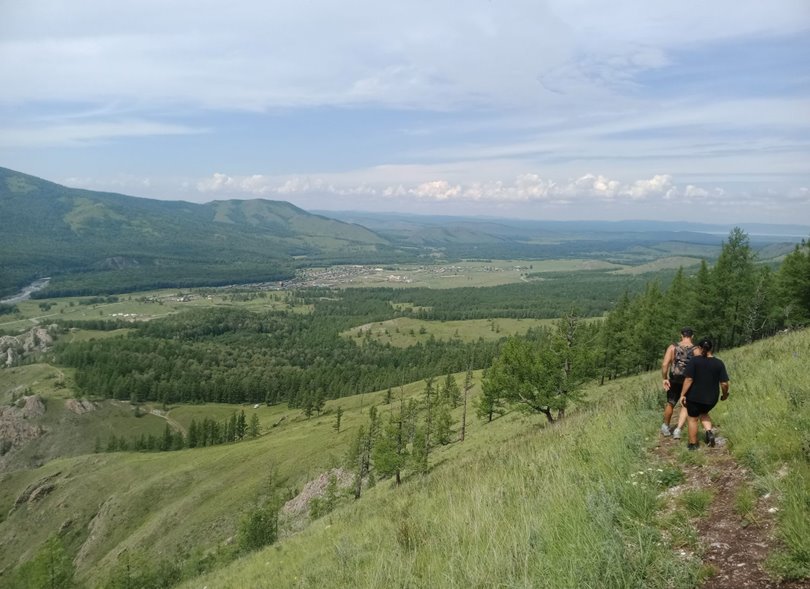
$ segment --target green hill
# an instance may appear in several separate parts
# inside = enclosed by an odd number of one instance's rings
[[[690,468],[712,465],[712,452],[687,453],[683,442],[675,465],[662,465],[655,456],[660,409],[657,372],[588,388],[586,402],[553,427],[542,419],[512,412],[488,424],[470,414],[466,440],[437,447],[427,476],[405,472],[401,487],[380,479],[356,501],[339,493],[334,511],[311,521],[304,513],[282,519],[278,543],[227,564],[238,553],[240,522],[277,491],[293,497],[308,483],[339,464],[373,403],[384,418],[397,404],[384,404],[385,392],[330,401],[322,415],[306,419],[300,411],[278,407],[244,407],[247,414],[258,413],[263,434],[255,440],[177,452],[89,454],[52,461],[39,468],[5,473],[0,480],[0,584],[5,586],[24,563],[42,554],[55,534],[75,568],[79,586],[140,586],[138,579],[176,579],[206,573],[184,587],[616,587],[694,587],[713,571],[701,565],[701,544],[696,522],[661,498]],[[784,335],[722,354],[732,376],[732,397],[713,412],[721,435],[750,476],[745,486],[756,498],[771,493],[778,501],[778,541],[771,548],[774,574],[810,574],[809,540],[810,468],[806,451],[810,427],[805,360],[810,352],[810,331]],[[206,413],[220,419],[233,411],[233,406],[204,405],[174,407],[167,415],[183,428]],[[425,383],[415,383],[404,388],[404,398],[421,394]],[[340,434],[333,427],[338,403],[344,412]]]
[[[263,200],[233,200],[199,204],[177,201],[161,201],[116,194],[73,189],[0,167],[0,295],[12,293],[34,279],[48,275],[53,278],[48,290],[53,294],[82,294],[152,288],[284,279],[292,275],[293,268],[303,260],[319,261],[362,257],[371,253],[379,257],[392,254],[389,242],[366,228],[308,213],[288,203]]]

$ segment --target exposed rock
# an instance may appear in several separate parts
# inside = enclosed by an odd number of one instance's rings
[[[17,497],[11,511],[13,512],[16,508],[24,503],[30,503],[43,497],[55,488],[54,479],[61,475],[61,470],[27,486],[25,490]]]
[[[23,356],[35,352],[44,352],[50,349],[54,340],[53,335],[58,331],[58,326],[51,325],[46,328],[41,326],[33,327],[28,331],[17,336],[0,336],[0,356],[5,356],[5,366],[12,366]]]
[[[28,503],[32,503],[36,501],[41,499],[52,491],[56,486],[55,484],[49,483],[38,487],[30,494],[28,499]]]
[[[292,515],[298,514],[307,511],[312,500],[324,496],[331,477],[336,476],[338,487],[344,489],[352,486],[353,478],[352,473],[343,469],[337,468],[321,474],[315,479],[308,482],[297,496],[285,503],[282,510],[285,514]]]
[[[31,422],[29,418],[41,416],[45,413],[45,407],[41,399],[37,394],[19,399],[18,406],[6,406],[0,407],[0,438],[3,442],[2,451],[0,458],[0,473],[9,461],[9,456],[14,449],[21,447],[31,440],[35,439],[44,433],[40,425]]]
[[[40,396],[35,394],[30,396],[24,397],[24,404],[22,408],[22,414],[26,418],[38,417],[43,416],[46,410],[45,405]]]
[[[81,415],[95,410],[96,408],[94,403],[86,399],[69,399],[65,401],[65,407],[72,412],[76,414]]]

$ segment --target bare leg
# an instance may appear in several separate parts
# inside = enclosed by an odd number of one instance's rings
[[[710,416],[707,414],[701,414],[699,417],[703,427],[704,431],[712,431],[713,425]]]
[[[663,423],[669,425],[673,412],[673,407],[668,401],[665,405],[663,419]]]
[[[698,418],[694,417],[688,416],[688,438],[689,444],[694,444],[695,446],[698,442]]]
[[[685,424],[687,420],[688,414],[686,407],[682,405],[680,409],[678,420],[677,428],[682,429]]]

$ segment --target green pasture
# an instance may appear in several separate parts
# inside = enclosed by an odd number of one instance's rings
[[[402,287],[449,288],[474,286],[481,287],[489,287],[525,281],[527,274],[538,272],[574,272],[594,270],[620,270],[623,266],[599,260],[577,259],[562,259],[560,260],[509,260],[463,261],[445,264],[387,266],[374,271],[360,273],[341,286],[362,287],[384,286],[389,287]]]
[[[384,321],[366,324],[346,331],[342,335],[360,343],[367,337],[371,338],[382,344],[388,343],[394,346],[407,347],[427,340],[432,337],[439,340],[459,339],[464,341],[495,340],[512,335],[523,334],[532,328],[553,326],[555,319],[512,319],[508,318],[450,321],[427,321],[404,317]]]
[[[701,260],[698,258],[683,256],[672,256],[659,258],[653,261],[634,266],[623,267],[615,272],[617,274],[623,274],[636,275],[657,272],[663,270],[676,270],[682,266],[684,269],[693,268],[700,265]]]
[[[119,301],[82,304],[94,297],[76,297],[28,300],[17,303],[18,314],[0,317],[0,330],[11,332],[23,330],[37,324],[46,324],[58,320],[99,320],[144,321],[180,312],[192,308],[235,306],[261,311],[292,308],[284,301],[284,293],[277,291],[257,291],[251,292],[207,289],[202,291],[194,290],[173,290],[151,291],[117,295]],[[307,312],[306,307],[292,309]]]

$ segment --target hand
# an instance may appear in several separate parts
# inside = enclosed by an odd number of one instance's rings
[[[665,391],[669,391],[671,387],[670,381],[668,379],[664,379],[663,382],[663,387]]]
[[[727,391],[721,394],[721,400],[725,401],[728,398],[729,394]]]
[[[681,395],[680,400],[681,405],[685,407],[686,405],[686,397]]]

